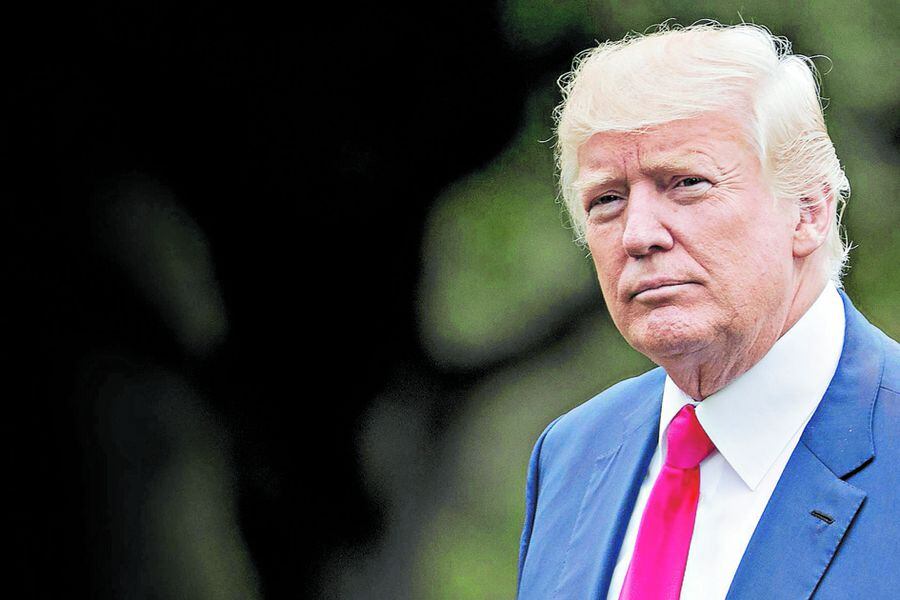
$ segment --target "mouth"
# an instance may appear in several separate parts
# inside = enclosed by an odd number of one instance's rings
[[[640,283],[630,295],[630,299],[655,297],[656,296],[666,295],[676,292],[686,286],[697,283],[693,281],[669,280],[654,280]]]

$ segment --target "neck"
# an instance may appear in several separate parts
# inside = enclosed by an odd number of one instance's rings
[[[679,388],[694,399],[699,401],[722,389],[762,359],[780,337],[790,329],[806,312],[819,296],[827,282],[827,276],[822,275],[796,287],[792,295],[781,304],[781,309],[770,312],[770,318],[758,324],[755,330],[742,336],[726,336],[723,341],[690,355],[677,357],[659,362]]]

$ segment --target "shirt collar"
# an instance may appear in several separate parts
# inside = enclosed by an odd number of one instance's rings
[[[750,489],[754,491],[781,453],[814,412],[835,372],[843,344],[845,315],[841,299],[834,285],[829,282],[809,309],[772,347],[760,361],[724,388],[698,403],[678,388],[667,375],[665,382],[660,420],[660,443],[662,447],[666,427],[683,405],[690,403],[697,406],[697,418],[717,449]]]

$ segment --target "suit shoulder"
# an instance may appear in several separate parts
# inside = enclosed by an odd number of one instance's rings
[[[878,334],[881,339],[884,350],[885,361],[882,379],[882,387],[886,388],[900,395],[900,343],[899,343],[880,330],[876,328]]]
[[[546,433],[544,444],[545,452],[552,455],[564,449],[593,446],[599,448],[605,445],[615,443],[622,435],[627,424],[628,417],[636,414],[652,412],[661,398],[662,390],[666,374],[662,368],[656,368],[637,376],[621,381],[617,383],[561,416],[553,424]]]
[[[640,375],[618,382],[565,414],[560,420],[558,428],[578,428],[595,424],[612,416],[620,418],[625,414],[633,412],[635,408],[635,402],[647,397],[657,391],[661,391],[665,380],[665,371],[661,368],[656,368]]]
[[[900,431],[900,344],[872,324],[872,329],[883,349],[883,364],[880,383],[872,417],[873,440],[879,464],[883,466],[888,464],[895,465],[900,458],[900,435],[896,432]],[[900,469],[895,471],[892,466],[892,473],[900,473]],[[896,477],[892,481],[896,484],[900,482]],[[883,460],[890,456],[890,460]]]

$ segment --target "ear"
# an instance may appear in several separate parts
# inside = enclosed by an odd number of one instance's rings
[[[827,238],[834,215],[835,197],[829,185],[823,184],[816,194],[800,199],[799,217],[795,227],[793,241],[793,254],[795,258],[805,258],[822,246]]]

